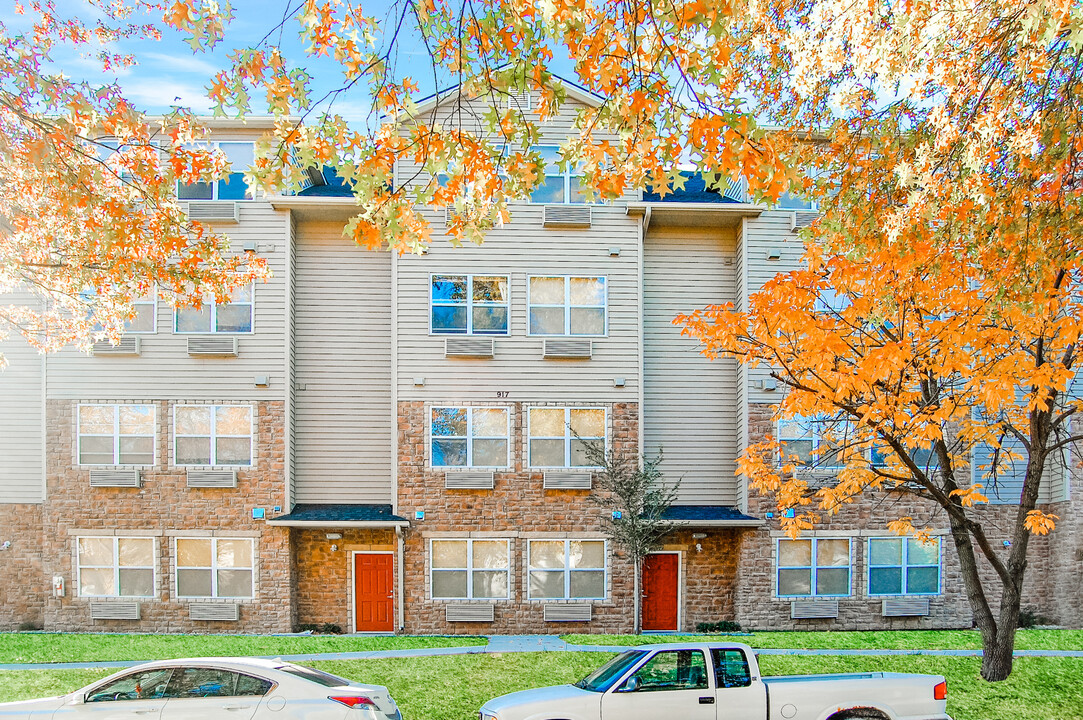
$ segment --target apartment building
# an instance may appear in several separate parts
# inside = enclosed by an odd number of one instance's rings
[[[341,235],[356,205],[330,181],[293,196],[250,198],[241,180],[181,189],[191,214],[229,233],[233,250],[266,257],[275,276],[221,304],[191,312],[147,297],[122,344],[42,357],[15,339],[2,347],[11,364],[0,376],[0,627],[77,631],[288,632],[299,624],[334,623],[347,632],[447,633],[628,632],[634,623],[632,566],[603,534],[608,510],[598,503],[582,441],[597,440],[614,449],[664,453],[664,474],[680,481],[679,500],[670,512],[680,526],[648,560],[643,575],[643,623],[648,631],[694,630],[697,623],[734,620],[751,629],[969,628],[971,618],[944,518],[931,517],[940,540],[926,547],[888,534],[884,523],[900,514],[898,500],[859,505],[795,541],[781,535],[770,503],[752,494],[734,469],[740,450],[770,433],[815,445],[815,426],[777,425],[772,416],[779,392],[764,370],[750,371],[729,360],[708,361],[671,321],[675,314],[713,303],[741,303],[768,278],[799,263],[802,247],[797,231],[815,212],[797,202],[769,208],[749,203],[737,185],[722,195],[693,187],[665,198],[637,193],[603,205],[582,203],[573,177],[553,167],[544,187],[478,247],[454,248],[439,239],[444,211],[427,210],[437,241],[420,257],[362,250]],[[1062,624],[1079,625],[1083,556],[1078,476],[1064,471],[1043,490],[1047,509],[1063,518],[1055,533],[1034,541],[1025,605]],[[259,121],[216,123],[214,141],[241,161],[264,128]],[[544,130],[542,143],[558,144],[577,105],[598,100],[568,84],[569,104]],[[1008,482],[988,513],[1008,519],[1014,511]],[[447,94],[424,106],[452,121]],[[403,183],[415,169],[398,168]]]

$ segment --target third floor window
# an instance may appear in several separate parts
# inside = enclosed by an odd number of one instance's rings
[[[253,317],[254,305],[252,285],[247,285],[234,291],[229,301],[224,303],[205,301],[199,308],[177,308],[175,312],[175,333],[251,333],[253,329]]]
[[[178,200],[238,200],[251,199],[252,195],[244,179],[244,172],[254,163],[254,145],[250,142],[217,142],[199,145],[199,149],[216,148],[225,154],[231,165],[231,172],[223,178],[213,182],[201,182],[189,184],[178,184]]]
[[[433,275],[430,284],[431,332],[435,334],[478,334],[499,335],[508,334],[509,297],[507,276],[459,275]]]
[[[606,316],[607,294],[605,277],[590,277],[534,276],[529,279],[529,335],[542,335],[602,336],[606,334]]]

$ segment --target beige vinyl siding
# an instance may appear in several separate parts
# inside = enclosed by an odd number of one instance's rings
[[[391,459],[388,450],[392,443],[393,415],[391,388],[391,258],[388,253],[364,250],[342,236],[342,223],[299,222],[297,229],[296,262],[295,371],[296,375],[294,500],[298,503],[383,503],[392,502]]]
[[[19,336],[13,332],[0,346],[8,364],[5,369],[0,370],[0,503],[41,503],[44,498],[43,463],[43,357]],[[30,296],[15,295],[4,299],[12,304],[33,302]]]
[[[737,363],[736,368],[737,411],[736,454],[739,457],[749,445],[749,408],[748,367],[743,363]],[[747,263],[746,254],[743,247],[748,219],[743,219],[737,231],[736,243],[737,247],[735,262],[736,292],[735,305],[738,310],[747,310],[748,288],[748,279],[745,270]],[[740,474],[737,478],[736,506],[746,513],[749,505],[748,477]]]
[[[63,399],[128,398],[195,400],[283,400],[285,396],[286,339],[284,270],[288,239],[288,213],[273,211],[267,203],[241,202],[241,223],[215,227],[230,236],[232,252],[241,252],[245,242],[256,242],[274,275],[268,282],[254,284],[254,333],[229,335],[238,339],[238,357],[188,357],[187,340],[192,335],[173,333],[173,310],[165,300],[158,301],[156,334],[141,334],[142,354],[137,357],[91,356],[69,349],[48,358],[49,398]],[[257,389],[253,379],[258,375],[269,375],[270,387]]]
[[[541,227],[541,206],[523,206],[523,219],[490,232],[482,246],[453,247],[438,238],[426,256],[404,256],[397,262],[399,307],[398,400],[429,400],[438,402],[494,400],[505,391],[507,401],[636,402],[638,393],[638,222],[618,206],[595,207],[593,228],[574,229]],[[593,338],[593,358],[583,360],[542,359],[543,336],[528,336],[527,278],[542,275],[607,277],[608,336]],[[430,274],[468,274],[510,276],[509,336],[494,336],[495,356],[491,359],[445,358],[445,338],[463,336],[430,334],[429,290]],[[614,378],[625,378],[626,387],[614,388]],[[610,248],[620,248],[620,256],[610,256]],[[424,378],[424,386],[414,385],[415,378]]]
[[[733,302],[736,292],[736,238],[734,230],[667,229],[649,230],[644,245],[644,428],[646,452],[651,456],[661,448],[664,456],[662,469],[668,480],[681,479],[678,503],[736,505],[738,495],[735,466],[738,407],[736,363],[729,359],[709,360],[701,354],[699,342],[682,336],[672,321],[677,314],[717,303]]]
[[[792,211],[773,210],[765,212],[757,218],[745,219],[742,246],[746,295],[744,301],[762,287],[764,283],[780,272],[787,272],[800,267],[804,249],[800,236],[791,230]],[[770,376],[771,368],[763,365],[747,371],[750,403],[774,403],[779,401],[781,388],[771,391],[763,391],[760,384]],[[767,255],[776,250],[780,255],[779,260],[768,260]]]

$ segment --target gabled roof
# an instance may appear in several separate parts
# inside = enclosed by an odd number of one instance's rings
[[[559,82],[569,97],[592,107],[599,107],[606,99],[594,93],[574,81],[552,73],[552,78]],[[460,85],[455,85],[432,94],[421,99],[417,104],[417,113],[421,114],[429,111],[441,104],[457,99],[460,94]]]

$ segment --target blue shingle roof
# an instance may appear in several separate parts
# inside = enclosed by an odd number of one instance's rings
[[[394,515],[390,504],[299,504],[294,506],[291,513],[270,519],[274,521],[307,522],[407,522],[404,518]]]
[[[759,522],[759,519],[742,513],[735,507],[719,505],[674,505],[669,507],[662,517],[663,520],[694,524],[698,522],[709,522],[713,523],[724,522]]]
[[[672,190],[663,197],[650,186],[644,191],[643,200],[647,202],[718,203],[738,203],[742,200],[725,195],[722,191],[708,188],[705,180],[700,173],[692,172],[681,172],[682,177],[686,180],[684,188],[679,190]]]

